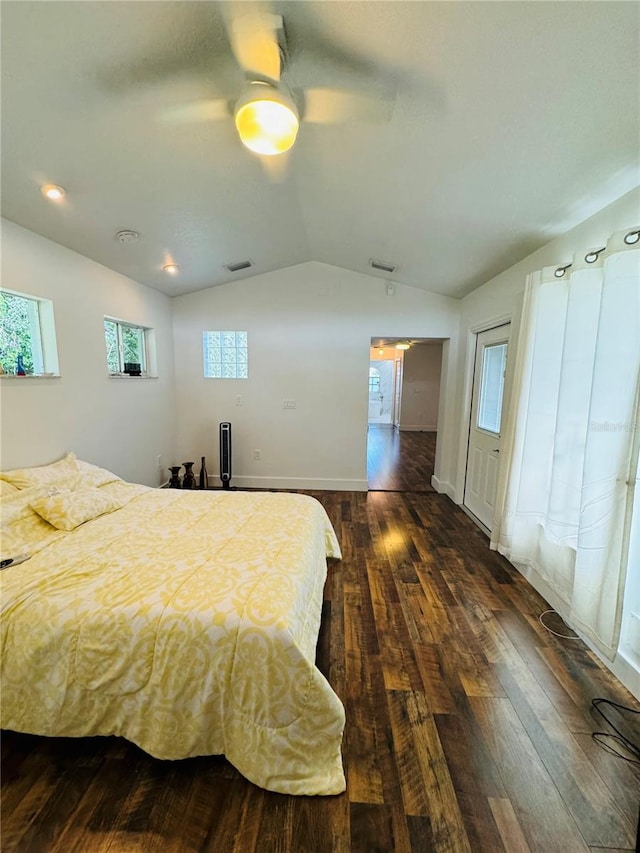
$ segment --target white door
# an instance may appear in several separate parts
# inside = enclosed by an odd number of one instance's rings
[[[464,505],[488,530],[492,530],[501,439],[502,407],[510,324],[506,324],[477,334],[467,462],[464,498]]]

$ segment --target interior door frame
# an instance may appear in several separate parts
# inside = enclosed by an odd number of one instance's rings
[[[510,404],[511,374],[517,331],[513,318],[513,313],[509,312],[469,326],[466,331],[466,349],[464,369],[463,396],[459,428],[460,427],[454,502],[458,505],[463,506],[466,477],[466,468],[469,446],[471,412],[477,335],[482,332],[510,323],[511,327],[510,348],[510,356],[507,360],[507,374],[505,378],[505,385],[503,401],[503,418],[505,418]]]
[[[400,415],[402,399],[402,378],[403,362],[402,358],[394,358],[393,379],[393,390],[392,413],[391,424],[394,429],[399,429],[400,423]]]

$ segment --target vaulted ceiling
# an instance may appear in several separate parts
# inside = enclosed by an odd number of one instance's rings
[[[284,78],[291,88],[328,87],[364,94],[373,108],[335,123],[303,121],[298,139],[277,179],[239,142],[231,114],[208,109],[214,99],[236,99],[244,79],[231,51],[223,21],[223,4],[212,2],[2,2],[2,214],[9,219],[171,296],[310,260],[321,261],[447,295],[462,296],[639,183],[640,3],[618,2],[273,2],[270,8],[284,17],[289,59]],[[68,196],[58,205],[44,199],[39,187],[47,182],[64,186]],[[391,276],[369,268],[372,257],[398,266]],[[114,235],[123,228],[139,232],[138,241],[122,244]],[[249,259],[251,269],[231,274],[224,265]],[[179,274],[170,277],[162,268],[171,261],[179,265]]]

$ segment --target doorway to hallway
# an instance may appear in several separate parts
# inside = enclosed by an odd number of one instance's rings
[[[368,430],[367,451],[367,474],[369,491],[434,492],[431,482],[433,476],[437,434],[433,432],[403,432],[397,429],[378,425],[370,425]]]
[[[367,468],[368,486],[370,490],[422,492],[434,492],[431,482],[434,472],[440,397],[440,387],[443,359],[443,340],[423,338],[372,338],[370,347],[368,428],[367,437]]]

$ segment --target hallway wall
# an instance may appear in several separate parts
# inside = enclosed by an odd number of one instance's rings
[[[405,352],[403,372],[401,411],[399,429],[405,431],[437,431],[442,361],[442,342],[416,344]]]

